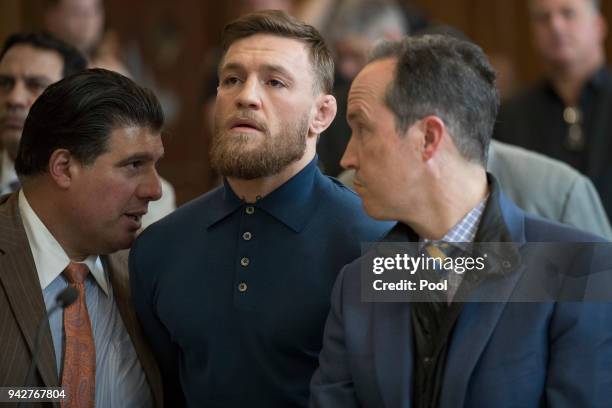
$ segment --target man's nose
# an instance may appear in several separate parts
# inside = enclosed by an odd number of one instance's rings
[[[148,173],[143,181],[139,187],[138,193],[139,197],[147,200],[148,201],[155,201],[160,199],[162,195],[162,191],[161,182],[156,170],[153,168],[151,172]]]
[[[348,143],[340,162],[340,165],[345,169],[355,169],[357,166],[357,157],[355,153],[355,144],[354,139],[355,139],[352,135]]]
[[[239,92],[236,102],[238,107],[241,108],[259,109],[261,107],[260,84],[256,78],[251,77],[246,80],[243,84]]]
[[[25,85],[22,81],[16,81],[14,85],[10,89],[6,95],[6,106],[14,108],[27,108],[30,103],[31,96]]]
[[[554,13],[549,16],[548,25],[550,29],[557,33],[561,32],[564,28],[566,24],[566,18],[562,15],[559,13]]]

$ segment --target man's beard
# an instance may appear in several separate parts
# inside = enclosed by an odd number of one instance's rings
[[[308,117],[304,116],[292,126],[286,123],[281,123],[282,134],[272,135],[268,127],[258,122],[262,134],[258,135],[231,132],[230,130],[221,130],[216,120],[210,155],[211,167],[224,176],[247,180],[251,180],[277,174],[292,163],[302,158],[306,149],[306,137],[308,129]],[[264,139],[257,142],[257,147],[251,147],[251,138]],[[252,115],[246,114],[239,117],[253,119]]]

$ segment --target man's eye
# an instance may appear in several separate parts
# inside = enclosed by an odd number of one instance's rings
[[[134,161],[127,164],[128,168],[133,169],[138,169],[142,166],[142,162],[140,161]]]
[[[286,87],[284,83],[281,81],[276,79],[272,79],[268,81],[269,85],[273,87],[281,88]]]
[[[32,91],[40,93],[41,92],[49,85],[40,81],[33,80],[31,81],[27,81],[26,84],[27,88]]]
[[[227,77],[222,80],[222,85],[228,86],[231,85],[237,84],[239,81],[240,80],[236,77]]]
[[[14,81],[10,78],[4,77],[0,77],[0,89],[4,90],[8,90],[12,88],[14,84]]]
[[[538,23],[542,24],[547,23],[550,19],[550,15],[547,13],[540,12],[534,15],[534,20]]]
[[[563,9],[562,12],[563,17],[567,19],[571,19],[574,18],[576,13],[575,12],[573,9]]]

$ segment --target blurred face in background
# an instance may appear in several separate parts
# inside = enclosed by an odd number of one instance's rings
[[[530,7],[532,29],[536,49],[547,64],[553,67],[562,68],[591,61],[603,53],[603,45],[606,29],[605,21],[591,0],[531,0]]]
[[[30,108],[46,87],[62,78],[63,62],[61,55],[55,51],[37,48],[25,44],[12,46],[0,61],[0,141],[12,159],[15,159],[25,120]]]
[[[215,110],[215,128],[211,153],[211,164],[221,175],[249,180],[274,175],[304,156],[306,149],[306,141],[316,110],[316,97],[314,71],[306,45],[298,40],[266,34],[257,34],[237,41],[230,46],[221,63]]]
[[[334,48],[336,56],[337,71],[345,80],[352,81],[363,67],[365,66],[368,60],[368,56],[373,46],[373,42],[364,36],[352,35],[334,41]]]
[[[98,44],[102,36],[104,25],[104,8],[101,0],[58,0],[57,4],[53,5],[47,10],[45,23],[48,30],[57,37],[74,46],[87,55],[89,55]]]

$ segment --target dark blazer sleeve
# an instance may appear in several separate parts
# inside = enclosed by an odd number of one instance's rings
[[[546,384],[546,407],[600,407],[609,406],[612,393],[612,318],[612,303],[589,303],[561,302],[556,305],[550,324],[549,334],[550,338],[548,372]]]
[[[340,407],[347,408],[360,406],[358,402],[349,367],[345,342],[345,334],[343,316],[343,283],[345,275],[346,266],[339,274],[334,286],[331,299],[331,309],[325,327],[323,343],[323,348],[320,354],[319,361],[320,365],[312,378],[310,388],[311,392],[310,403],[310,408],[333,408]]]
[[[164,405],[180,407],[186,405],[179,378],[179,353],[178,348],[172,341],[169,333],[156,314],[155,303],[155,290],[154,279],[149,268],[143,266],[143,261],[142,257],[146,257],[147,251],[139,249],[139,239],[134,244],[130,253],[129,262],[130,284],[134,307],[141,323],[146,337],[150,344],[160,369],[163,383]]]

